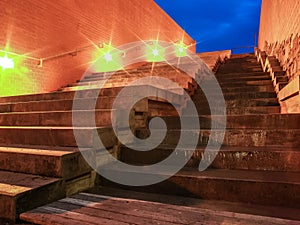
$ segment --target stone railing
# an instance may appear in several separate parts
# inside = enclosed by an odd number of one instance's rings
[[[274,88],[277,94],[278,99],[280,103],[281,109],[281,113],[300,113],[300,81],[299,76],[287,75],[287,73],[281,65],[278,59],[274,56],[270,56],[264,51],[260,51],[259,49],[255,49],[255,53],[257,57],[258,62],[260,62],[265,72],[269,72],[273,82]]]

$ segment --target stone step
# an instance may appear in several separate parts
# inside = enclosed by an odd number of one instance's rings
[[[66,195],[65,191],[66,185],[62,179],[55,178],[43,177],[35,175],[31,175],[19,173],[8,172],[4,171],[0,171],[0,220],[1,224],[6,224],[7,221],[10,224],[14,224],[15,221],[19,214],[32,209],[51,202],[62,198]]]
[[[50,100],[69,100],[74,99],[74,97],[75,91],[57,91],[55,92],[45,93],[15,96],[3,97],[0,98],[0,103],[6,103],[27,102],[31,101]],[[100,90],[96,88],[94,89],[81,90],[77,91],[77,93],[76,97],[79,98],[97,98],[100,96],[105,96],[103,97],[112,96],[117,96],[119,92],[124,88],[122,87],[115,87],[113,88],[103,88]],[[132,90],[137,92],[142,91],[155,90],[159,91],[159,89],[149,85],[142,85],[140,86],[131,86]]]
[[[98,181],[102,186],[120,187],[126,189],[148,192],[194,197],[207,200],[217,200],[264,205],[289,207],[296,208],[300,208],[300,197],[298,193],[300,192],[300,173],[288,172],[231,170],[212,169],[201,172],[194,169],[188,169],[186,168],[169,178],[170,167],[165,167],[160,171],[153,172],[146,167],[141,166],[138,171],[124,170],[121,171],[117,166],[113,168],[113,164],[108,168],[102,167],[103,171],[107,170],[113,176],[126,179],[128,175],[137,179],[150,179],[156,177],[165,177],[169,179],[158,184],[142,187],[130,187],[110,182],[101,177]]]
[[[94,82],[98,81],[100,82],[104,81],[111,82],[122,82],[124,81],[131,82],[131,81],[147,77],[147,78],[151,77],[154,78],[159,77],[163,77],[167,78],[176,82],[182,81],[190,81],[191,77],[183,73],[179,73],[165,74],[158,73],[150,74],[152,73],[146,74],[140,73],[133,73],[129,72],[131,73],[120,74],[106,75],[100,74],[99,76],[98,74],[84,77],[81,81],[82,83],[87,82]],[[79,82],[80,80],[76,81]]]
[[[269,98],[277,98],[277,96],[275,92],[273,91],[271,92],[242,92],[237,95],[237,93],[231,93],[229,92],[221,93],[221,96],[220,93],[212,93],[213,96],[215,96],[215,98],[222,97],[223,94],[224,99],[227,100],[241,99],[245,99],[249,100],[250,99]],[[206,98],[203,92],[201,94],[200,90],[197,90],[195,96],[194,94],[193,99],[197,99]]]
[[[80,134],[78,140],[81,147],[93,147],[94,142],[94,138],[98,138],[98,135],[100,135],[103,143],[107,147],[111,147],[115,145],[116,141],[114,133],[111,127],[106,127],[99,128],[73,127],[33,127],[29,126],[25,127],[11,126],[0,126],[0,145],[4,146],[17,145],[31,145],[50,146],[73,147],[77,147],[77,143],[74,134],[74,130]]]
[[[141,92],[142,91],[148,90],[146,88],[153,88],[157,89],[162,90],[169,93],[178,95],[178,94],[182,95],[182,88],[177,88],[177,86],[173,87],[164,87],[163,84],[161,84],[161,82],[155,85],[151,86],[144,85],[138,85],[136,86],[130,85],[130,88],[137,89],[139,88]],[[107,95],[109,96],[111,94],[104,94],[107,93],[106,89],[112,89],[113,91],[111,92],[112,96],[116,96],[126,85],[124,87],[124,83],[118,83],[114,84],[111,84],[105,85],[102,87],[101,88],[100,94],[104,96]],[[88,85],[86,86],[81,86],[65,87],[60,89],[59,91],[64,92],[76,92],[80,91],[82,92],[97,89],[99,90],[99,86],[97,85]],[[185,87],[188,87],[188,83],[187,86]],[[103,91],[101,90],[104,89]]]
[[[211,140],[213,144],[216,143],[221,144],[225,146],[249,146],[262,147],[267,146],[280,147],[292,147],[290,148],[298,147],[300,143],[300,129],[281,129],[281,128],[265,130],[266,129],[226,129],[224,139],[222,142],[218,137],[225,131],[213,129],[212,131],[207,129],[195,130],[192,129],[188,130],[171,129],[167,130],[167,135],[163,130],[157,129],[152,130],[157,134],[161,134],[162,137],[165,137],[161,144],[159,139],[152,138],[151,144],[155,143],[161,146],[177,146],[179,139],[181,134],[185,134],[184,135],[181,140],[185,147],[189,147],[194,140],[198,140],[198,146],[204,146],[208,143],[211,133],[212,135]],[[149,131],[145,129],[140,129],[136,132],[138,137],[143,138],[148,137]]]
[[[226,114],[229,115],[244,115],[263,114],[276,114],[280,113],[280,106],[256,106],[252,107],[240,107],[226,108]],[[199,108],[198,109],[199,115],[211,115],[211,112],[209,108],[207,107],[201,107]],[[224,115],[224,113],[223,109],[215,108],[213,108],[215,111],[214,115]]]
[[[14,147],[0,147],[0,170],[44,176],[52,177],[63,178],[67,180],[78,177],[82,175],[86,174],[92,170],[83,157],[80,151],[76,148],[47,148],[44,146],[40,146],[40,148],[29,148],[29,145],[27,148],[21,147],[18,148]],[[91,151],[93,150],[86,149],[86,151]]]
[[[215,76],[219,78],[219,77],[222,78],[226,78],[241,77],[239,78],[248,77],[270,77],[270,73],[268,72],[248,72],[250,73],[244,72],[231,72],[233,73],[228,73],[224,74],[220,73],[216,73]]]
[[[67,99],[63,100],[57,99],[59,100],[48,100],[30,101],[26,102],[6,103],[1,103],[0,106],[0,112],[39,112],[60,111],[68,111],[72,110],[73,104],[75,100],[71,99]],[[114,101],[116,97],[100,97],[98,98],[84,98],[77,100],[76,100],[76,104],[78,104],[82,105],[82,108],[88,110],[92,110],[93,108],[100,109],[111,109]],[[96,101],[96,107],[93,107],[95,104]]]
[[[130,78],[126,79],[112,79],[107,81],[103,80],[105,81],[93,81],[87,82],[73,83],[68,85],[68,86],[62,89],[67,90],[69,90],[69,88],[76,87],[87,87],[91,88],[100,87],[108,88],[113,87],[120,87],[127,86],[131,85],[131,83],[138,80],[137,78]],[[180,87],[187,88],[188,86],[188,81],[186,80],[184,81],[176,81],[177,85],[182,86]],[[169,89],[172,88],[176,88],[177,86],[175,85],[173,86],[166,86],[165,88]],[[144,82],[139,85],[145,85],[148,83]],[[156,82],[156,79],[154,79],[155,81],[153,82]]]
[[[222,66],[218,69],[217,74],[224,74],[224,75],[228,73],[246,73],[259,72],[263,72],[262,68],[259,66],[252,66],[254,67],[246,66],[243,67],[243,66],[237,63],[237,64],[232,63],[232,64],[224,66]]]
[[[273,81],[275,83],[273,84],[282,83],[287,83],[288,81],[288,77],[286,76],[276,76]]]
[[[225,101],[226,105],[226,107],[230,108],[239,107],[247,107],[266,106],[279,106],[278,99],[276,98],[260,98],[258,99],[239,99],[227,100]],[[199,108],[208,107],[207,100],[205,99],[196,99],[198,100],[194,100],[196,107]],[[222,104],[224,102],[223,101],[218,99],[214,99],[214,100],[210,102],[212,108],[216,108]],[[190,102],[188,102],[188,104],[193,104]]]
[[[245,86],[245,85],[241,87],[237,86],[237,87],[221,87],[223,93],[228,93],[228,92],[232,93],[236,93],[238,94],[244,92],[274,92],[274,88],[272,84],[267,84],[269,85],[251,85]],[[211,90],[213,94],[214,92],[215,94],[216,90]]]
[[[298,129],[300,122],[300,114],[258,114],[254,115],[238,115],[216,116],[213,117],[216,124],[222,125],[224,118],[226,118],[226,129],[247,129],[245,128],[253,129],[251,128],[260,129],[275,129],[279,128],[284,129]],[[180,122],[184,122],[186,128],[191,128],[195,127],[194,122],[195,117],[184,116],[186,117],[161,117],[165,122],[169,130],[170,129],[180,129],[181,125]],[[212,116],[208,115],[199,115],[199,124],[202,129],[211,129]],[[153,123],[152,128],[158,128]],[[153,118],[149,118],[150,121]]]
[[[237,80],[242,82],[251,81],[269,80],[271,81],[271,77],[268,75],[264,75],[266,76],[246,76],[242,77],[238,76],[233,77],[232,75],[232,77],[222,76],[217,77],[218,81],[221,82],[229,82],[231,81],[236,82]]]
[[[219,81],[219,85],[223,88],[221,89],[228,87],[237,87],[260,86],[272,86],[272,82],[270,78],[269,80],[265,80],[247,81],[242,81],[238,80],[234,81]]]
[[[133,150],[127,147],[123,146],[120,151],[120,160],[128,164],[139,165],[143,164],[148,165],[152,165],[160,162],[164,160],[175,151],[176,155],[188,160],[186,167],[198,168],[201,160],[208,163],[210,168],[219,169],[228,169],[249,170],[272,171],[300,172],[300,151],[296,148],[266,147],[228,147],[224,146],[221,148],[216,156],[209,153],[209,149],[206,150],[205,147],[199,147],[195,150],[191,149],[175,149],[171,147],[162,147],[149,151],[139,151]],[[210,157],[216,157],[212,162]],[[207,156],[204,157],[204,151],[206,151]],[[169,166],[175,166],[174,163]]]
[[[226,114],[229,115],[246,115],[265,114],[279,114],[281,111],[280,106],[256,106],[252,107],[240,107],[226,108]],[[211,111],[210,111],[209,107],[205,106],[206,107],[198,107],[197,112],[198,110],[199,115],[211,115]],[[223,108],[213,107],[215,108],[211,108],[216,111],[214,111],[214,115],[224,115],[224,110]],[[183,108],[185,115],[188,115],[188,110]]]
[[[12,103],[0,103],[0,113],[7,113],[11,112],[15,113],[20,112],[54,112],[69,111],[73,110],[73,105],[75,102],[76,108],[74,105],[74,111],[83,110],[93,110],[95,109],[99,111],[106,111],[112,109],[115,101],[115,97],[109,97],[87,98],[82,98],[75,100],[70,99],[62,100],[45,100],[24,102]],[[161,92],[160,94],[171,101],[174,104],[182,104],[183,96],[173,94],[169,92]],[[123,109],[127,107],[126,102],[132,98],[137,99],[137,95],[119,97],[119,101],[118,104],[114,105],[114,109]],[[146,102],[146,101],[137,103],[141,109]],[[124,105],[121,104],[124,103]]]
[[[112,114],[117,115],[118,111],[114,110],[100,110],[92,111],[94,110],[86,111],[76,111],[76,118],[80,118],[80,121],[72,121],[72,117],[73,115],[72,111],[34,112],[29,112],[7,113],[0,113],[0,126],[45,126],[52,127],[50,126],[59,127],[63,127],[80,126],[87,127],[93,125],[89,121],[92,116],[95,116],[95,123],[97,127],[103,127],[112,126],[112,122],[111,118]]]

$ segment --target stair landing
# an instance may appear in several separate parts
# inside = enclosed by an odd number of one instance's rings
[[[67,198],[63,199],[48,205],[41,207],[25,213],[21,214],[20,218],[28,222],[44,225],[57,224],[65,225],[70,224],[146,224],[232,224],[241,224],[250,225],[259,224],[263,225],[299,224],[298,222],[290,220],[274,218],[265,216],[251,215],[240,213],[234,213],[227,211],[200,208],[189,206],[184,206],[140,200],[129,198],[123,198],[85,193],[83,193]]]

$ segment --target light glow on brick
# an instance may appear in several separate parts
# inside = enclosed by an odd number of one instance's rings
[[[107,53],[103,55],[105,56],[104,57],[106,61],[107,62],[108,62],[112,61],[113,57],[112,57],[111,53]]]
[[[175,52],[177,57],[182,57],[187,56],[187,48],[188,48],[182,41],[179,43],[175,44]]]
[[[147,44],[146,51],[146,55],[147,61],[152,62],[158,62],[165,61],[165,49],[156,42],[158,41],[154,41]]]
[[[0,57],[0,68],[1,66],[3,70],[10,69],[14,69],[15,63],[14,65],[14,60],[10,58],[6,55],[3,56],[5,57]]]

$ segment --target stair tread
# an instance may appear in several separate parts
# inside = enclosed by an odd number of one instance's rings
[[[202,208],[198,208],[190,206],[181,206],[165,203],[133,199],[99,195],[86,193],[81,193],[34,210],[22,214],[20,218],[26,221],[44,224],[51,224],[51,222],[56,222],[60,224],[88,224],[92,222],[99,224],[133,224],[190,224],[202,224],[203,222],[216,224],[226,222],[230,224],[236,224],[241,223],[249,225],[252,224],[273,224],[294,223],[288,220],[264,216],[250,215],[239,213],[233,213],[226,211],[221,211],[213,209]]]
[[[210,179],[227,180],[244,181],[249,182],[278,183],[293,184],[300,185],[300,173],[291,172],[269,171],[250,170],[218,169],[209,169],[200,172],[193,168],[185,168],[175,174],[174,177],[180,177],[200,179]],[[144,176],[151,175],[155,175],[168,176],[168,172],[172,171],[176,167],[168,166],[163,166],[159,167],[162,171],[151,171],[145,166],[140,166],[139,171],[127,169],[126,172],[123,167],[122,170],[112,164],[109,168],[110,171],[125,173],[138,173],[146,175]]]
[[[0,171],[0,194],[4,195],[15,196],[39,187],[60,181],[61,179],[58,178],[44,177],[36,175],[27,174],[4,171]]]
[[[284,147],[284,148],[277,146],[263,146],[265,147],[259,146],[221,146],[219,152],[225,151],[242,152],[287,152],[285,153],[294,152],[299,152],[299,148],[295,147]],[[156,148],[158,149],[165,150],[174,150],[174,146],[162,145],[164,146],[160,146]],[[199,151],[209,150],[209,148],[207,148],[204,146],[197,146],[196,150]],[[189,149],[188,145],[186,148],[175,148],[178,150],[187,151],[192,150],[190,151],[194,151],[194,149]],[[127,148],[126,146],[122,146],[123,148]]]
[[[63,150],[55,149],[51,150],[47,149],[43,149],[27,148],[6,147],[5,147],[0,147],[0,155],[1,153],[18,154],[23,154],[34,155],[53,156],[61,157],[62,156],[71,154],[75,152],[76,151],[67,150],[61,151]]]
[[[168,195],[155,193],[144,192],[140,192],[122,189],[110,187],[95,187],[88,192],[90,193],[108,196],[112,196],[120,198],[133,199],[141,200],[145,201],[158,202],[181,206],[187,206],[195,208],[204,209],[210,209],[220,211],[224,211],[236,213],[242,213],[250,215],[268,216],[268,217],[289,219],[296,220],[300,220],[300,209],[283,207],[265,206],[250,204],[234,202],[221,201],[200,199],[188,197]]]

